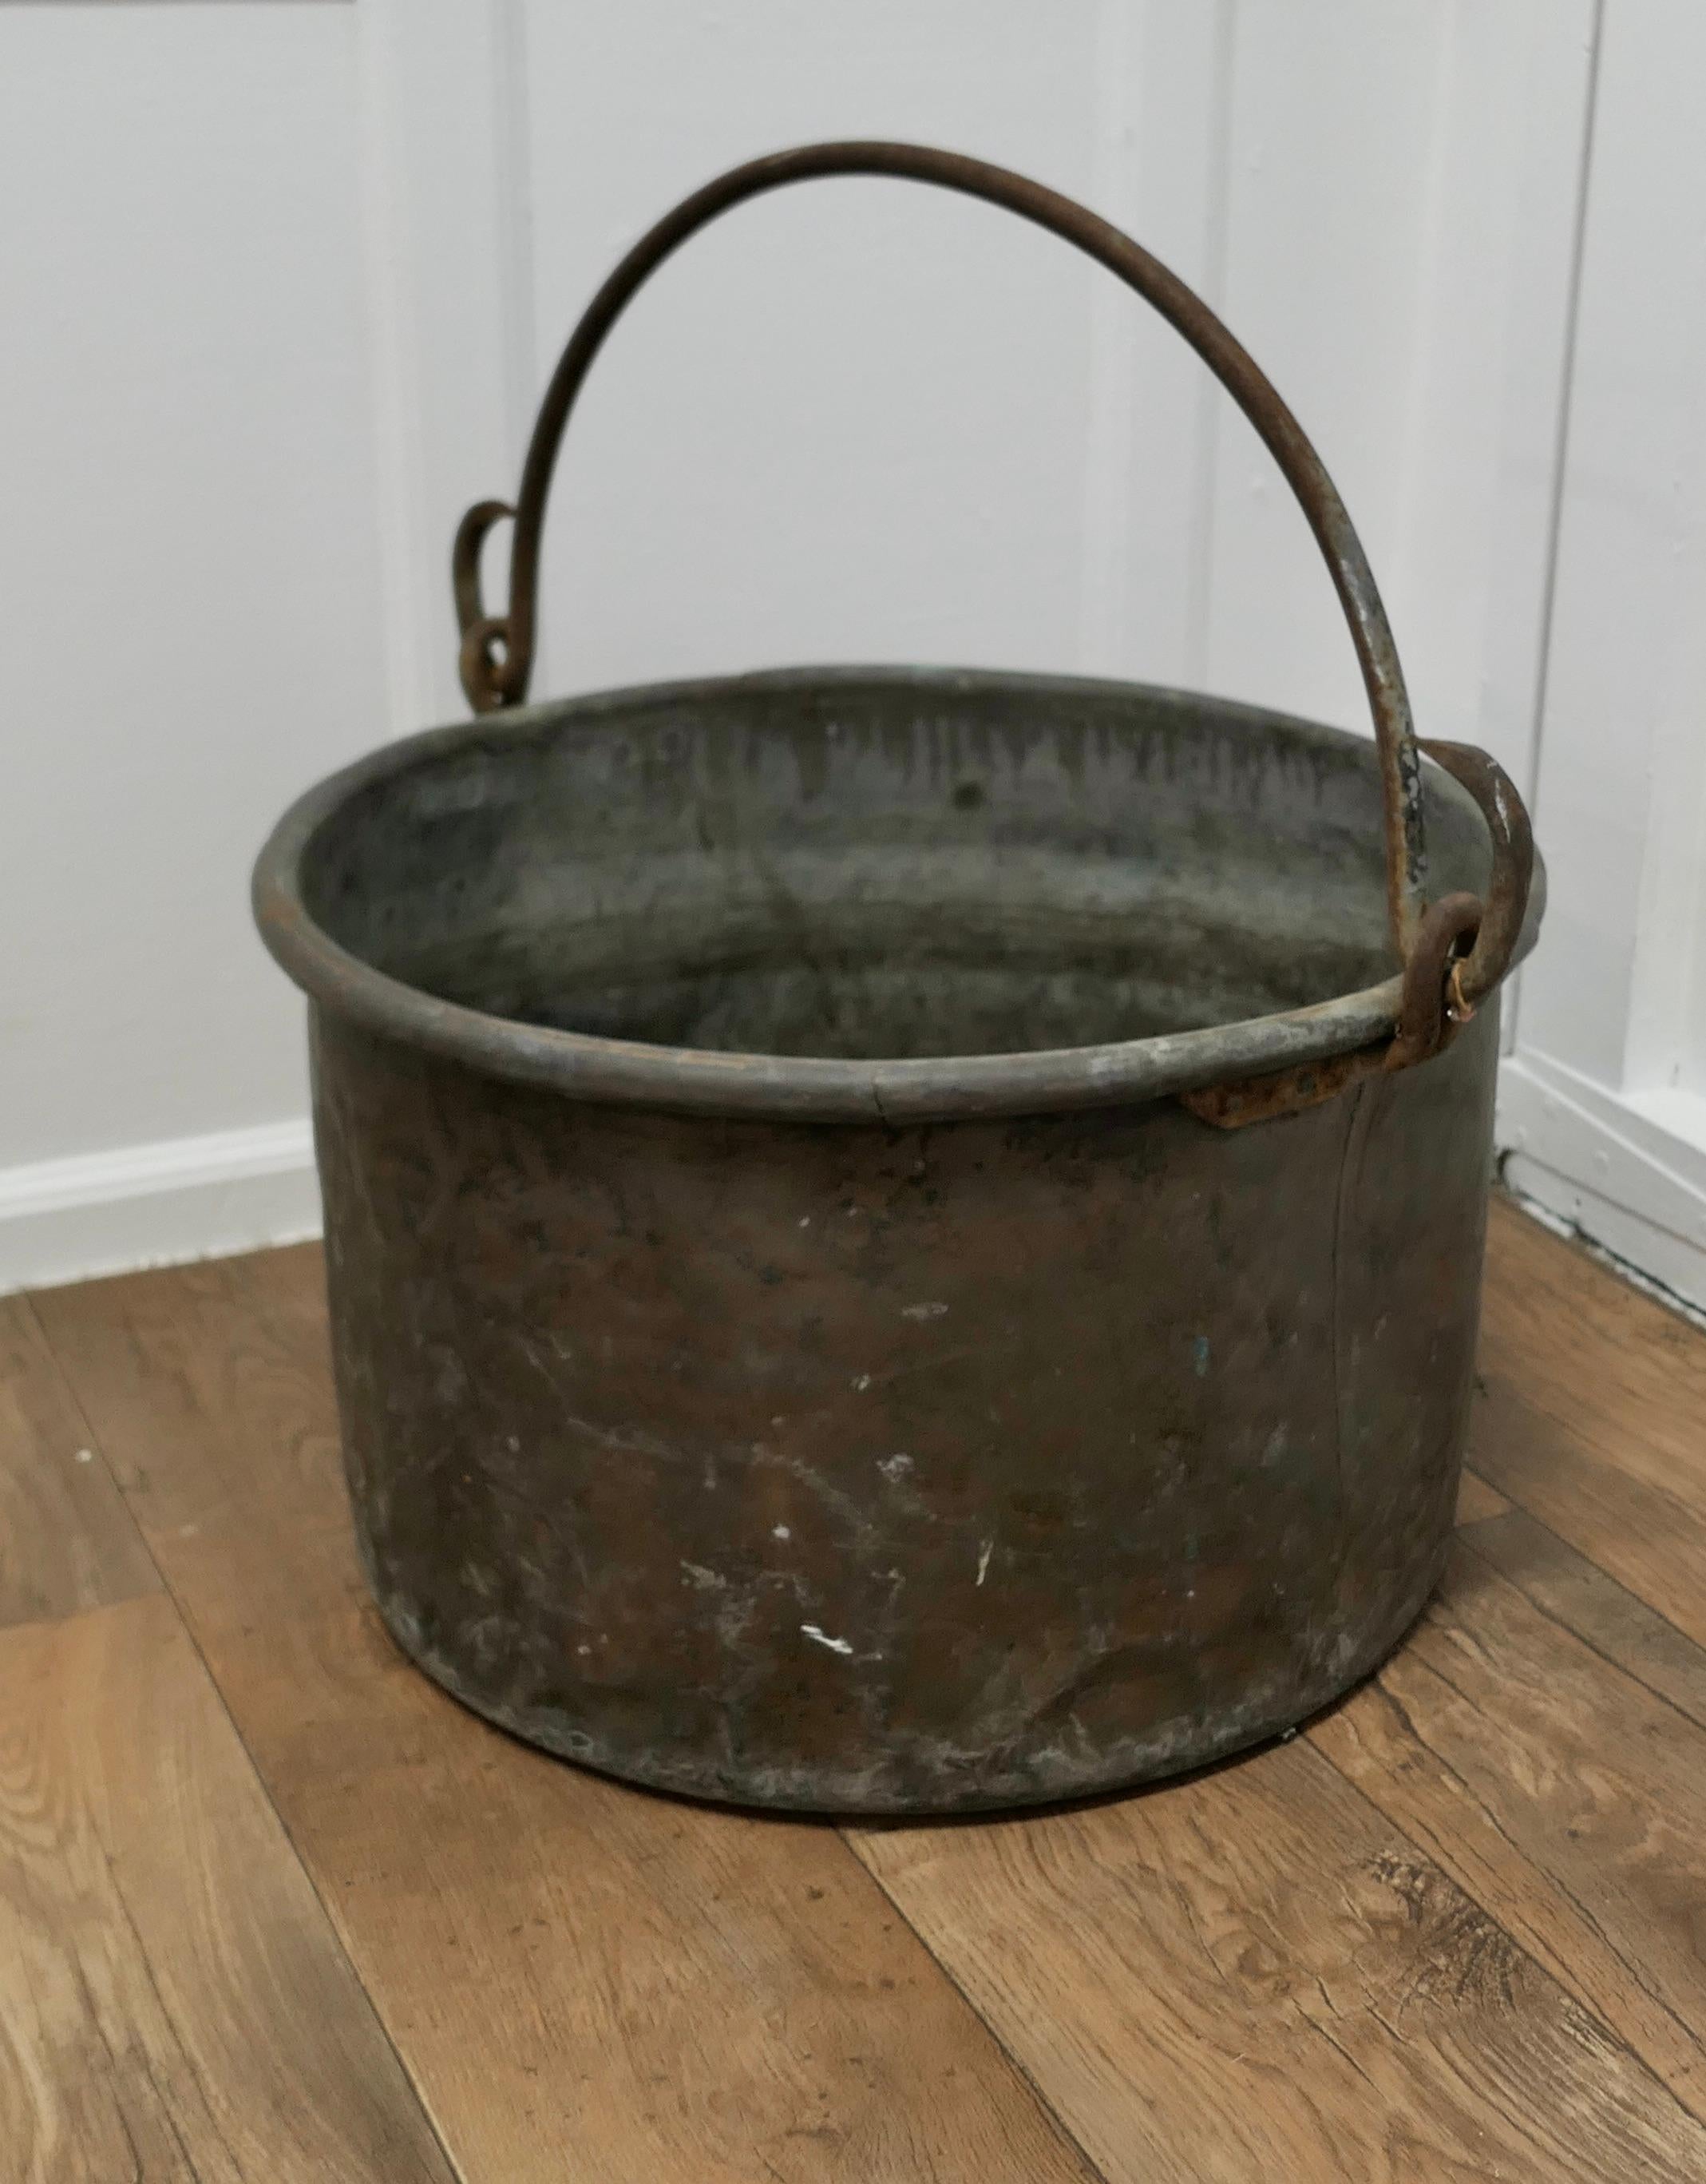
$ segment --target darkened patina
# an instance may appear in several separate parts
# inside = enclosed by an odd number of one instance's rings
[[[255,904],[267,943],[309,994],[336,1373],[356,1525],[376,1598],[399,1643],[460,1698],[553,1750],[644,1782],[740,1802],[864,1813],[981,1808],[1117,1786],[1203,1761],[1286,1727],[1374,1665],[1414,1618],[1440,1568],[1461,1458],[1475,1330],[1501,978],[1534,936],[1540,902],[1520,800],[1482,754],[1414,742],[1392,638],[1350,525],[1302,433],[1219,322],[1125,237],[1017,176],[909,147],[839,146],[779,156],[714,183],[653,232],[600,292],[553,385],[525,473],[509,614],[481,615],[470,549],[498,510],[473,512],[457,557],[465,675],[486,718],[390,746],[302,799],[261,855]],[[897,173],[993,198],[1089,248],[1180,325],[1262,426],[1321,538],[1370,681],[1375,742],[1210,699],[1138,686],[925,670],[809,671],[646,688],[524,710],[542,515],[558,437],[602,336],[647,270],[708,217],[778,182],[842,171]]]

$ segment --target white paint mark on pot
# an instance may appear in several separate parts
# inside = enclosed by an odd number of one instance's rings
[[[807,1623],[800,1626],[801,1633],[814,1641],[840,1655],[851,1657],[853,1652],[853,1644],[846,1639],[827,1635],[817,1624]]]
[[[914,1469],[913,1459],[905,1452],[897,1452],[878,1461],[877,1468],[892,1482],[898,1482]]]
[[[699,1591],[723,1590],[728,1582],[721,1574],[706,1567],[683,1559],[681,1567],[686,1574],[686,1581]]]
[[[85,1448],[75,1451],[75,1461],[81,1464],[89,1464],[94,1461],[93,1450]]]
[[[975,1583],[980,1588],[984,1585],[992,1553],[994,1540],[987,1540],[981,1543],[977,1568]]]
[[[925,1301],[902,1307],[902,1316],[918,1321],[925,1321],[945,1316],[949,1307],[944,1301]]]
[[[852,1381],[852,1386],[856,1392],[863,1392],[868,1390],[871,1384],[871,1376],[868,1372],[856,1375]]]
[[[809,1228],[812,1217],[809,1215],[802,1217],[797,1225],[802,1228]]]
[[[791,1528],[786,1524],[779,1524],[772,1529],[772,1537],[781,1541],[787,1541],[791,1537]]]

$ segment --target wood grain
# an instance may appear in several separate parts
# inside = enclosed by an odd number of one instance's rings
[[[1706,2172],[1706,2132],[1642,2064],[1301,1738],[1175,1786],[1100,1807],[994,1825],[863,1830],[853,1837],[861,1855],[1050,2098],[1111,2184],[1265,2184],[1270,2180],[1427,2180],[1427,2184],[1695,2180]]]
[[[1484,1522],[1503,1514],[1512,1507],[1511,1502],[1466,1468],[1461,1476],[1454,1521],[1459,1527]]]
[[[1310,1739],[1570,1990],[1624,2039],[1697,2116],[1706,2120],[1706,1842],[1698,1816],[1706,1777],[1706,1732],[1541,1609],[1475,1551],[1481,1527],[1459,1544],[1446,1582],[1413,1636],[1371,1683],[1310,1729]]]
[[[576,2172],[605,2183],[826,2177],[1081,2181],[1089,2172],[1077,2150],[831,1829],[709,1812],[623,1789],[527,1751],[465,1713],[403,1663],[378,1628],[358,1576],[337,1474],[323,1318],[311,1257],[286,1254],[63,1291],[41,1300],[46,1327],[106,1443],[158,1557],[357,1965],[470,2184],[558,2184],[571,2148]]]
[[[450,2169],[169,1601],[153,1596],[73,1619],[0,1631],[0,2166],[9,2184],[452,2184]]]
[[[1471,1418],[1470,1454],[1475,1470],[1697,1641],[1706,1641],[1706,1336],[1504,1202],[1495,1200],[1490,1228],[1481,1358],[1482,1391]]]
[[[159,1580],[45,1341],[26,1300],[0,1297],[0,1626],[114,1604],[159,1589]]]
[[[357,1569],[339,1471],[317,1252],[303,1249],[46,1294],[12,1314],[0,1389],[9,1437],[0,1507],[19,1541],[0,1613],[47,1617],[0,1633],[0,2140],[30,2148],[25,2181],[451,2177],[384,2033],[389,2031],[465,2184],[606,2180],[894,2179],[1415,2184],[1660,2184],[1706,2177],[1700,1791],[1706,1784],[1706,1654],[1659,1612],[1701,1613],[1706,1342],[1504,1207],[1495,1208],[1483,1394],[1452,1574],[1415,1635],[1377,1679],[1292,1741],[1143,1796],[1014,1821],[849,1830],[711,1812],[625,1790],[515,1745],[460,1710],[401,1660],[380,1627]],[[258,1781],[153,1573],[157,1563],[242,1730]],[[264,1782],[307,1867],[292,1864]]]
[[[1706,1729],[1706,1652],[1524,1512],[1515,1511],[1475,1533],[1474,1549],[1545,1614],[1561,1623],[1606,1658],[1673,1706],[1698,1725]]]

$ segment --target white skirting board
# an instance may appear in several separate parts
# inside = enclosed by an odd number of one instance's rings
[[[0,1293],[299,1240],[320,1233],[320,1211],[308,1123],[302,1119],[0,1170]],[[1684,1094],[1618,1095],[1542,1056],[1519,1052],[1501,1069],[1496,1138],[1510,1187],[1697,1311],[1706,1311],[1706,1100]]]
[[[315,1235],[320,1231],[320,1208],[308,1123],[298,1120],[138,1145],[0,1170],[0,1294],[141,1268],[221,1256]]]
[[[1616,1093],[1543,1056],[1519,1051],[1500,1070],[1496,1135],[1506,1183],[1696,1315],[1706,1311],[1706,1099],[1684,1092]]]

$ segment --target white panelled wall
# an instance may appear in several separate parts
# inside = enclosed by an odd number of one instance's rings
[[[382,729],[373,417],[360,225],[363,142],[353,8],[318,4],[65,5],[0,5],[0,1286],[242,1243],[314,1223],[300,1021],[245,928],[246,869],[270,816],[305,777],[354,753]]]
[[[267,1240],[314,1224],[298,1006],[249,934],[243,879],[265,827],[296,788],[378,739],[461,711],[446,568],[451,530],[470,500],[511,490],[536,398],[578,307],[625,243],[679,194],[752,153],[827,135],[909,136],[994,158],[1084,198],[1154,248],[1219,306],[1312,431],[1356,518],[1386,593],[1425,733],[1486,744],[1532,794],[1554,874],[1552,928],[1519,1000],[1502,1117],[1518,1183],[1688,1295],[1706,1299],[1706,830],[1693,604],[1706,501],[1706,159],[1689,118],[1706,28],[1684,0],[253,0],[99,5],[0,6],[0,270],[10,325],[0,353],[0,573],[8,716],[0,893],[0,1287]],[[796,660],[899,659],[1083,670],[1186,682],[1353,725],[1363,711],[1348,644],[1307,531],[1254,437],[1178,342],[1065,248],[984,207],[875,180],[816,183],[740,210],[666,267],[601,359],[559,469],[545,576],[539,693]]]
[[[1699,123],[1699,92],[1706,81],[1706,10],[1695,0],[1607,0],[1596,75],[1590,184],[1587,193],[1534,819],[1550,862],[1553,893],[1546,943],[1524,974],[1516,1049],[1502,1077],[1498,1128],[1512,1183],[1696,1305],[1706,1308],[1706,139]]]

